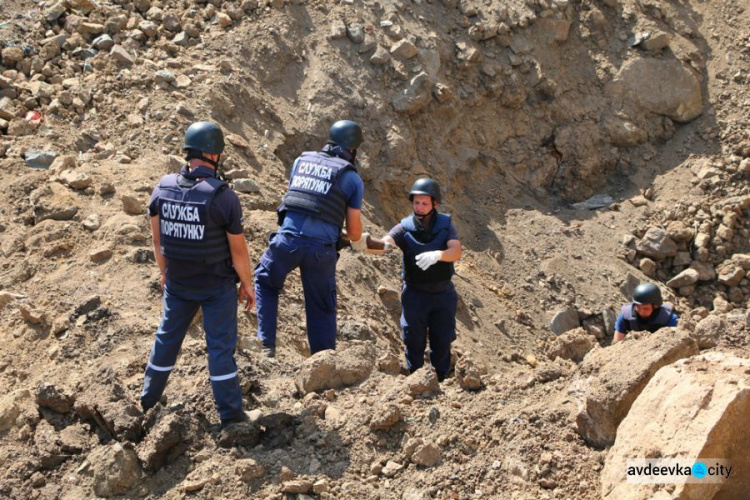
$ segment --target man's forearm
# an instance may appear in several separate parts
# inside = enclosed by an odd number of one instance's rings
[[[238,235],[229,235],[230,249],[233,267],[243,285],[250,285],[252,280],[251,265],[246,241],[245,241],[243,233]]]

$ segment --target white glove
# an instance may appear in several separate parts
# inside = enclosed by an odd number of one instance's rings
[[[416,263],[418,267],[425,271],[430,267],[439,261],[441,257],[442,251],[438,250],[432,251],[424,252],[416,256]]]
[[[358,252],[365,252],[367,249],[367,240],[371,235],[368,233],[362,233],[361,238],[356,241],[350,241],[350,244],[353,251]]]

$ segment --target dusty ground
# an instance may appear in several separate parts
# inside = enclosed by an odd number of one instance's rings
[[[3,47],[0,88],[0,164],[5,180],[0,198],[0,397],[0,493],[10,498],[165,497],[244,498],[307,494],[335,498],[594,498],[601,495],[599,476],[607,451],[587,446],[571,424],[577,406],[568,393],[579,369],[574,362],[546,357],[553,314],[570,306],[602,347],[612,342],[601,312],[618,309],[634,280],[659,280],[687,326],[710,314],[735,319],[747,313],[750,286],[741,255],[750,254],[749,14],[742,2],[572,1],[399,1],[393,2],[120,0],[95,4],[82,0],[58,2],[3,2],[0,6],[0,43]],[[162,309],[144,206],[158,177],[178,167],[182,133],[193,120],[214,119],[230,134],[225,172],[241,193],[252,260],[257,262],[268,240],[291,162],[300,151],[321,146],[329,124],[340,117],[358,120],[366,131],[358,168],[365,181],[365,229],[379,237],[410,210],[406,192],[416,178],[427,173],[442,182],[446,200],[440,210],[453,214],[465,251],[454,280],[460,295],[456,355],[486,370],[481,391],[464,390],[453,376],[429,396],[409,395],[404,376],[383,364],[358,385],[302,397],[293,380],[308,354],[299,276],[291,275],[282,302],[277,361],[260,360],[253,314],[240,316],[239,360],[248,407],[271,420],[258,445],[222,448],[208,382],[201,326],[192,327],[168,388],[165,408],[144,418],[135,406],[152,337]],[[381,358],[399,359],[399,256],[369,257],[344,251],[338,264],[340,351],[366,344]],[[647,231],[659,227],[667,231],[675,250],[655,253],[640,245]],[[746,328],[728,331],[714,348],[746,355]],[[371,428],[372,413],[390,404],[399,407],[399,422],[383,430]],[[439,448],[439,462],[420,465],[411,455],[414,438]],[[32,149],[53,153],[57,162],[39,169],[28,166]],[[591,210],[573,205],[599,193],[612,197],[606,207]],[[677,287],[666,283],[690,268],[702,270]],[[96,40],[105,32],[125,55]],[[44,382],[60,393],[51,408]],[[42,114],[41,124],[25,119],[31,109]],[[123,467],[120,475],[104,465],[110,459]],[[316,483],[293,490],[293,481]]]

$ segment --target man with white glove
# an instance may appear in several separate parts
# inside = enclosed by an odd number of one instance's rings
[[[433,265],[440,261],[442,256],[443,252],[439,250],[424,252],[416,256],[416,263],[419,268],[425,271]]]
[[[413,214],[403,219],[381,240],[372,240],[368,253],[382,253],[395,246],[403,251],[403,272],[404,284],[401,297],[402,307],[401,322],[407,367],[411,373],[422,367],[428,339],[430,346],[430,360],[437,373],[438,380],[442,382],[450,368],[451,344],[456,337],[455,320],[458,297],[451,280],[454,271],[452,263],[460,258],[462,252],[459,237],[449,215],[437,213],[436,209],[442,198],[439,184],[434,179],[419,179],[414,183],[409,196],[412,203]]]

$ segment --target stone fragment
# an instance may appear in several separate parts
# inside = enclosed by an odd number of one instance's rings
[[[90,260],[94,263],[101,263],[107,260],[112,257],[113,253],[110,248],[104,247],[106,248],[100,248],[92,250],[89,254]]]
[[[393,44],[390,50],[390,54],[394,57],[401,59],[407,60],[412,58],[417,55],[418,51],[417,47],[413,43],[407,39],[403,39]]]
[[[34,149],[29,149],[24,154],[24,158],[27,166],[38,169],[49,169],[57,156],[57,154],[53,152]]]
[[[143,441],[137,446],[138,457],[146,471],[152,472],[160,469],[166,464],[180,456],[187,447],[185,440],[188,422],[183,416],[176,414],[169,414],[159,420]]]
[[[401,413],[398,405],[391,403],[378,405],[378,406],[375,410],[372,418],[370,422],[370,428],[373,430],[387,430],[397,424],[401,419]]]
[[[93,40],[92,45],[95,49],[105,51],[110,50],[114,45],[114,41],[108,34],[104,34]]]
[[[332,389],[357,384],[368,378],[373,368],[375,360],[375,350],[369,346],[363,345],[358,345],[341,351],[328,350],[319,352],[304,361],[295,378],[295,384],[299,393],[304,394],[325,389]]]
[[[724,321],[720,316],[714,315],[710,315],[698,322],[692,334],[692,335],[696,340],[700,349],[705,349],[715,347],[718,343],[721,337],[726,331],[726,325]]]
[[[596,343],[595,338],[585,332],[583,328],[578,327],[556,337],[550,345],[546,354],[552,360],[559,358],[570,360],[578,363],[583,360],[585,355],[595,347]]]
[[[458,361],[455,366],[455,375],[459,384],[463,389],[475,391],[480,389],[483,385],[481,376],[487,374],[487,369],[475,361],[464,355]]]
[[[741,267],[734,264],[734,263],[730,261],[724,264],[718,269],[718,281],[723,284],[730,287],[738,285],[746,275],[746,271]]]
[[[72,412],[73,403],[73,399],[58,390],[56,386],[48,382],[43,382],[38,385],[36,389],[36,402],[39,407],[46,408],[62,414],[66,414]]]
[[[433,443],[429,442],[420,446],[419,445],[411,456],[411,462],[419,466],[430,467],[437,465],[441,459],[441,450]]]
[[[123,206],[125,212],[131,215],[140,215],[145,213],[145,209],[143,205],[137,198],[127,195],[122,195],[121,199]]]
[[[98,496],[109,497],[123,494],[137,485],[143,475],[136,453],[131,449],[125,448],[119,441],[112,444],[103,446],[94,450],[88,457],[88,461],[91,465],[93,472],[93,479],[94,491]]]
[[[381,65],[385,64],[389,61],[391,57],[389,52],[385,48],[381,46],[377,46],[373,54],[369,60],[371,64],[376,65]]]
[[[247,482],[262,478],[266,473],[265,468],[255,460],[250,458],[244,458],[235,461],[235,474],[243,481]]]
[[[431,100],[432,96],[431,92],[432,88],[432,83],[428,75],[423,72],[421,72],[410,81],[409,86],[393,98],[391,103],[395,111],[409,115],[417,114],[426,108]]]
[[[698,272],[698,281],[713,281],[716,277],[716,272],[712,265],[698,261],[694,261],[690,264],[690,268]]]
[[[132,66],[135,62],[134,58],[131,55],[123,46],[119,45],[114,45],[110,51],[110,56],[119,64],[126,66]]]
[[[341,39],[347,36],[347,27],[344,21],[340,19],[337,19],[332,22],[330,30],[329,39],[334,40]]]
[[[303,479],[296,479],[294,480],[286,481],[282,483],[281,490],[282,493],[293,494],[306,494],[312,490],[313,484],[311,481]]]
[[[570,307],[556,312],[551,321],[550,328],[555,335],[560,335],[568,331],[576,328],[580,326],[580,322],[578,312],[573,308]]]
[[[667,226],[666,230],[669,237],[674,241],[678,243],[691,241],[694,236],[694,230],[681,221],[671,221]]]
[[[643,257],[639,263],[639,267],[644,274],[649,277],[655,277],[657,269],[657,265],[651,258]]]
[[[699,273],[695,269],[689,268],[683,271],[668,281],[667,285],[673,288],[679,288],[692,285],[699,281]]]
[[[672,240],[664,229],[657,227],[650,227],[641,240],[636,243],[636,250],[641,253],[656,260],[661,260],[665,258],[674,256],[677,252],[677,244]]]
[[[365,34],[364,25],[357,23],[352,23],[347,26],[347,36],[353,43],[358,44],[362,43],[365,39]]]

